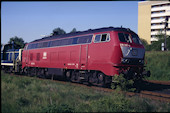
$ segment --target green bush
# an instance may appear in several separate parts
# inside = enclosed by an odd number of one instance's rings
[[[111,83],[111,88],[114,89],[118,90],[119,92],[120,90],[127,91],[132,91],[133,92],[137,90],[134,86],[134,80],[132,79],[127,79],[125,76],[127,75],[123,74],[119,74],[121,75],[116,75],[112,76],[114,77],[114,81],[116,82]]]

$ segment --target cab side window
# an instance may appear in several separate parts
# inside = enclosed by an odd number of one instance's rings
[[[95,42],[94,40],[95,43],[100,42],[100,39],[101,35],[96,35],[95,38]]]
[[[106,41],[107,34],[102,34],[101,42],[102,41]]]
[[[110,41],[110,35],[108,34],[98,34],[100,35],[96,35],[95,38],[94,42],[97,43],[102,42],[106,42]]]

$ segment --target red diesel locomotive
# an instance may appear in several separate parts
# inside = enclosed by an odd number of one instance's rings
[[[130,73],[135,76],[142,76],[148,74],[144,70],[144,62],[145,50],[137,34],[130,30],[131,29],[121,28],[108,27],[106,28],[94,29],[81,32],[70,33],[61,35],[55,35],[36,40],[27,44],[24,48],[22,54],[22,68],[24,73],[31,75],[42,75],[46,76],[53,75],[60,75],[66,77],[66,79],[75,82],[86,82],[97,85],[103,85],[110,84],[114,75],[124,74],[128,74]]]

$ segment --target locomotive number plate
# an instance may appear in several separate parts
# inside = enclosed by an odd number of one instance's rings
[[[135,56],[137,56],[138,52],[137,49],[133,49],[132,51],[132,55]]]

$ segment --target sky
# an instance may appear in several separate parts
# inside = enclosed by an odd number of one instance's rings
[[[126,28],[130,28],[132,30],[137,33],[138,21],[138,1],[81,1],[70,1],[72,2],[66,1],[63,2],[59,1],[53,1],[49,2],[45,1],[37,2],[31,1],[33,2],[28,2],[22,1],[24,2],[15,1],[17,2],[7,1],[3,1],[1,4],[1,44],[7,44],[11,37],[15,37],[16,36],[23,39],[24,41],[28,43],[34,40],[42,38],[46,35],[50,35],[54,29],[59,27],[64,30],[68,33],[74,28],[78,31],[84,31],[89,29],[93,29],[112,26],[115,27],[120,27],[122,26]]]

